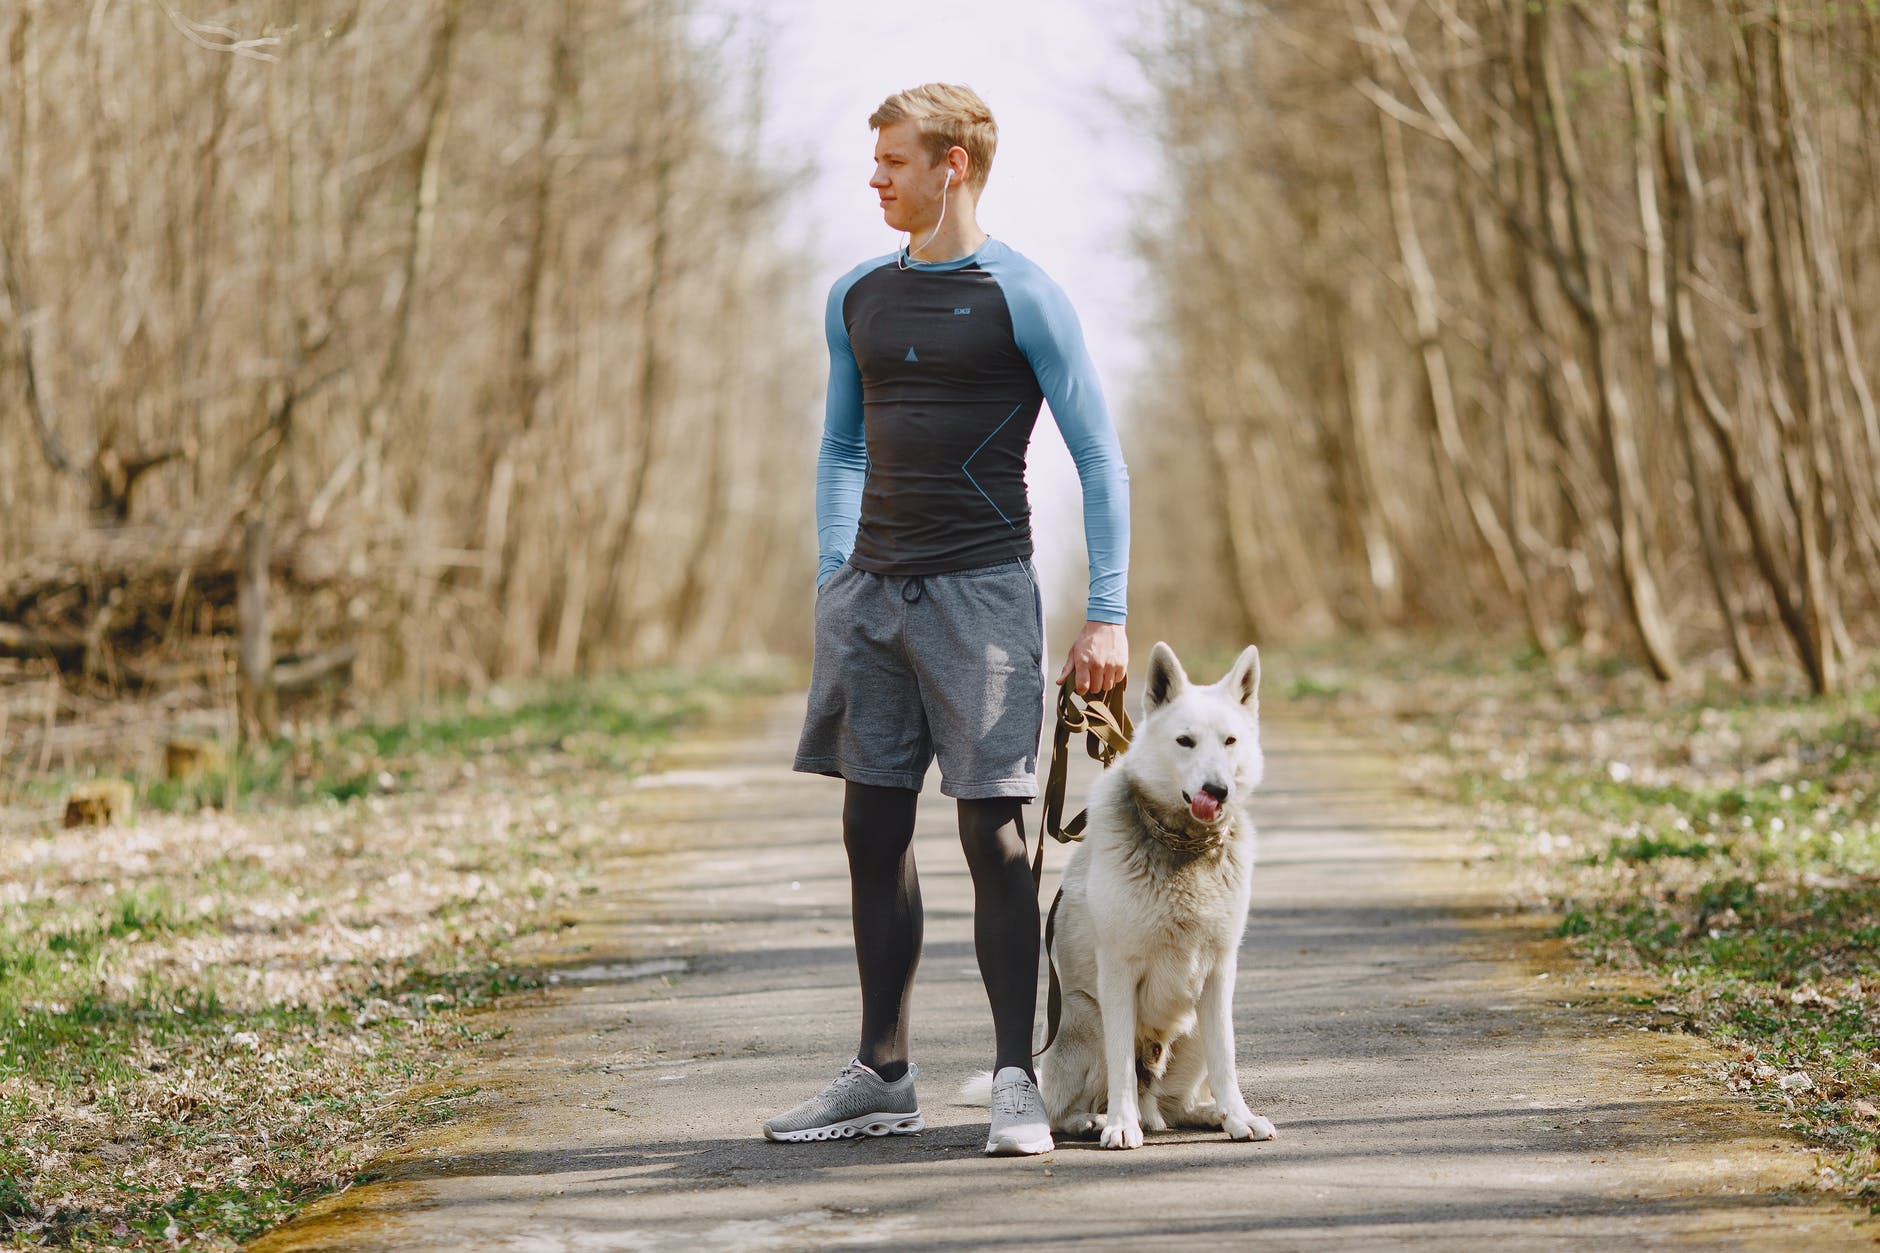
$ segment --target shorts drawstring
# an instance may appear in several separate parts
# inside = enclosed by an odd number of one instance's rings
[[[914,603],[920,600],[924,592],[924,583],[921,576],[910,576],[905,579],[901,592],[901,597],[905,603]]]

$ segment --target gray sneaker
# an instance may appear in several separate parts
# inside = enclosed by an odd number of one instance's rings
[[[1014,1066],[1000,1070],[994,1080],[991,1098],[992,1119],[985,1152],[989,1155],[1034,1155],[1052,1151],[1055,1146],[1040,1093],[1035,1085],[1022,1069]]]
[[[910,1134],[924,1129],[913,1086],[918,1069],[910,1062],[906,1075],[891,1084],[858,1060],[852,1060],[824,1091],[787,1112],[767,1120],[763,1126],[765,1137],[774,1141],[800,1142],[869,1135]]]

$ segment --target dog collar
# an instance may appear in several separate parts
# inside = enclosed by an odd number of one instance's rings
[[[1224,842],[1228,829],[1226,822],[1217,827],[1199,827],[1186,823],[1171,824],[1165,820],[1132,783],[1129,789],[1130,799],[1147,830],[1158,843],[1174,852],[1188,856],[1195,856],[1220,846]]]

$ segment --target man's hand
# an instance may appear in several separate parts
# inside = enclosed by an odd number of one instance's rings
[[[1087,621],[1078,635],[1056,680],[1059,685],[1074,674],[1076,691],[1080,694],[1107,691],[1121,683],[1126,675],[1128,664],[1128,645],[1123,624]]]

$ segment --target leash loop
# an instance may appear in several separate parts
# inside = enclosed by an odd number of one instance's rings
[[[1087,809],[1079,811],[1068,823],[1062,822],[1069,761],[1069,740],[1074,733],[1085,733],[1087,755],[1107,768],[1128,746],[1134,730],[1124,704],[1126,678],[1107,692],[1082,697],[1075,693],[1072,680],[1067,679],[1060,687],[1051,758],[1043,802],[1043,824],[1046,831],[1060,843],[1080,839],[1088,819]],[[1035,887],[1041,876],[1041,845],[1038,873],[1034,873]]]

